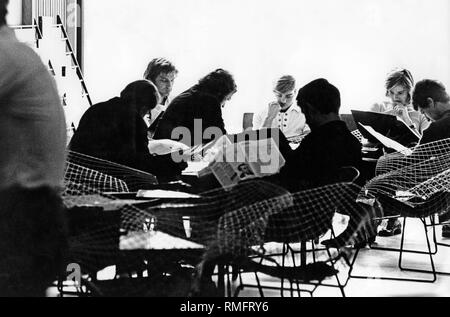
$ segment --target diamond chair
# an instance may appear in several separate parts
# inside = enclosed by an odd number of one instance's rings
[[[116,250],[120,236],[121,224],[127,225],[127,213],[133,213],[137,214],[141,213],[137,208],[121,203],[119,199],[105,193],[128,193],[130,188],[142,188],[156,184],[156,179],[153,175],[138,171],[127,167],[74,152],[70,151],[67,154],[67,161],[64,179],[65,186],[63,194],[63,198],[67,211],[67,216],[69,220],[70,244],[68,263],[74,263],[75,260],[83,264],[83,268],[91,278],[96,276],[96,272],[112,262],[106,258],[114,259],[118,254]],[[64,292],[64,285],[62,280],[66,274],[62,273],[59,280],[60,295],[71,293]],[[141,227],[145,220],[135,217]],[[79,295],[84,293],[79,290],[74,294]]]
[[[65,180],[75,183],[82,184],[91,189],[97,189],[102,192],[122,192],[137,191],[143,189],[150,189],[158,184],[157,178],[152,174],[138,170],[122,165],[72,151],[67,151],[67,164],[65,176]]]
[[[357,238],[360,232],[364,231],[372,214],[369,209],[364,208],[356,203],[356,197],[361,188],[353,183],[340,183],[303,191],[291,195],[291,201],[288,205],[284,196],[246,207],[254,213],[264,211],[271,212],[267,228],[264,233],[264,242],[280,242],[284,245],[283,249],[290,248],[291,243],[313,241],[319,238],[331,229],[334,214],[336,210],[343,211],[351,216],[352,220],[349,224],[349,235],[339,240],[343,246]],[[288,280],[291,285],[290,292],[292,297],[296,292],[300,297],[302,292],[308,292],[311,296],[319,286],[327,286],[339,288],[343,296],[345,296],[344,288],[348,282],[342,283],[339,278],[335,265],[339,257],[333,257],[330,251],[326,249],[327,260],[319,263],[314,255],[312,265],[307,266],[304,251],[300,263],[296,261],[295,253],[291,251],[293,265],[289,266],[286,262],[287,252],[283,252],[280,264],[277,256],[268,255],[262,244],[258,249],[260,258],[248,257],[241,261],[240,266],[245,271],[255,272],[257,285],[244,284],[240,278],[241,285],[236,290],[236,296],[245,288],[258,288],[260,295],[264,296],[264,289],[280,290],[284,297],[284,280]],[[261,285],[258,273],[267,274],[281,279],[281,286],[277,287]],[[328,275],[336,278],[337,284],[329,284],[323,281]],[[238,231],[240,221],[236,221],[235,227],[228,225],[227,230]],[[311,291],[300,289],[300,285],[311,285],[315,288]],[[264,261],[272,265],[263,265]],[[325,264],[330,262],[330,266]]]
[[[190,285],[189,277],[202,258],[203,253],[217,244],[217,228],[219,220],[224,214],[269,197],[285,194],[286,190],[262,181],[250,181],[231,188],[203,193],[197,198],[178,200],[163,200],[144,208],[129,205],[114,197],[76,184],[69,184],[71,196],[66,196],[65,202],[68,206],[87,205],[92,198],[98,206],[114,206],[118,209],[114,212],[117,216],[115,220],[100,226],[91,226],[92,220],[82,227],[71,245],[71,263],[79,263],[90,272],[96,272],[108,265],[125,266],[135,257],[146,264],[144,276],[137,277],[121,276],[104,281],[99,281],[90,275],[83,281],[84,288],[92,296],[188,296],[188,289],[184,288],[183,292],[177,292],[169,285]],[[102,211],[98,210],[96,216],[104,220]],[[93,216],[92,210],[87,210],[88,216]],[[74,194],[78,189],[79,195]]]
[[[436,272],[433,256],[438,252],[438,244],[436,239],[435,224],[434,218],[449,213],[450,191],[450,153],[435,157],[430,157],[424,161],[392,171],[377,177],[368,183],[360,194],[360,200],[368,202],[377,200],[383,207],[385,214],[398,215],[405,219],[400,248],[387,248],[370,246],[375,250],[399,252],[399,268],[403,271],[407,271],[432,274],[430,279],[419,279],[392,277],[376,277],[380,279],[435,283],[437,274],[449,274],[442,272]],[[405,241],[406,221],[409,217],[422,220],[427,246],[427,251],[409,250],[405,249]],[[414,269],[404,267],[402,256],[406,253],[429,255],[431,270]],[[433,230],[435,249],[432,251],[428,230],[431,226]],[[352,278],[372,278],[355,274],[351,270],[350,274]],[[358,252],[353,259],[353,265],[357,258]],[[430,224],[425,220],[430,219]]]

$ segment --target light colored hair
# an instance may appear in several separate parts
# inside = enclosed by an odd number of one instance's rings
[[[399,85],[400,85],[407,89],[408,91],[408,95],[407,102],[410,103],[412,98],[411,94],[414,87],[414,79],[410,71],[406,69],[400,68],[396,68],[389,73],[387,77],[385,85],[386,89],[386,96],[389,96],[389,91],[393,88]]]
[[[296,87],[296,81],[294,77],[290,75],[286,75],[281,77],[276,81],[274,89],[275,90],[283,94],[291,91],[295,89]]]

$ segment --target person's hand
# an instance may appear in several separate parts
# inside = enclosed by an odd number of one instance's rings
[[[401,105],[395,105],[394,108],[394,113],[405,122],[408,126],[412,126],[414,125],[411,119],[407,108]]]
[[[280,112],[281,108],[278,102],[273,102],[269,104],[269,108],[268,115],[267,117],[271,119],[275,119],[279,112]]]

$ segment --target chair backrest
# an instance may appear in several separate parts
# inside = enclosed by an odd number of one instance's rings
[[[111,176],[92,169],[87,168],[67,161],[65,173],[64,177],[66,186],[66,194],[73,194],[73,184],[79,184],[85,187],[96,191],[103,192],[129,192],[127,184],[123,181],[117,178]]]
[[[224,215],[219,221],[218,236],[218,252],[243,254],[253,246],[271,241],[284,242],[295,242],[311,240],[321,236],[331,228],[334,215],[336,211],[349,215],[354,219],[351,229],[356,233],[366,224],[372,216],[364,207],[356,203],[356,198],[361,188],[355,184],[347,183],[340,183],[299,192],[295,194],[287,194],[244,207]]]
[[[376,175],[381,175],[412,166],[415,164],[419,164],[432,158],[436,158],[450,153],[450,139],[446,139],[442,140],[439,140],[435,142],[425,144],[409,149],[405,153],[397,152],[390,154],[384,156],[378,161],[376,169]]]
[[[254,113],[244,113],[243,118],[243,130],[245,131],[253,128],[253,125]]]
[[[157,179],[154,175],[112,162],[100,159],[79,153],[72,151],[67,151],[67,163],[82,167],[87,170],[95,171],[99,173],[119,180],[126,184],[127,190],[125,191],[136,191],[143,189],[153,188],[158,183]],[[84,176],[88,177],[88,173]]]

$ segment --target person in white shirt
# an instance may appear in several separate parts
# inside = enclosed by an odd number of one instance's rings
[[[372,106],[371,111],[386,114],[395,115],[398,119],[402,121],[413,130],[414,130],[423,136],[424,131],[429,127],[430,123],[426,116],[418,111],[416,111],[411,103],[412,99],[412,91],[414,87],[414,78],[409,70],[400,68],[396,68],[388,74],[385,85],[387,101]],[[402,226],[401,221],[397,218],[392,218],[387,221],[386,227],[379,232],[379,236],[384,237],[388,237],[402,234]]]
[[[164,58],[154,58],[148,65],[143,78],[150,81],[156,86],[161,97],[160,100],[160,104],[155,107],[151,112],[148,118],[144,118],[149,127],[150,136],[151,138],[157,126],[159,120],[163,114],[165,112],[170,101],[169,97],[172,91],[175,80],[178,74],[178,70],[173,63]]]
[[[400,69],[396,68],[389,73],[385,82],[387,100],[381,103],[374,104],[370,110],[374,112],[395,115],[400,120],[401,120],[412,129],[422,135],[425,130],[429,127],[430,123],[424,115],[417,111],[415,111],[411,102],[411,96],[414,85],[414,80],[411,72],[405,69]]]
[[[294,103],[297,92],[296,87],[296,81],[294,77],[289,75],[285,75],[278,79],[275,84],[274,91],[276,101],[270,103],[267,109],[259,114],[255,117],[253,125],[255,129],[270,128],[279,128],[288,139],[308,133],[310,130],[306,123],[306,119],[299,106]]]

